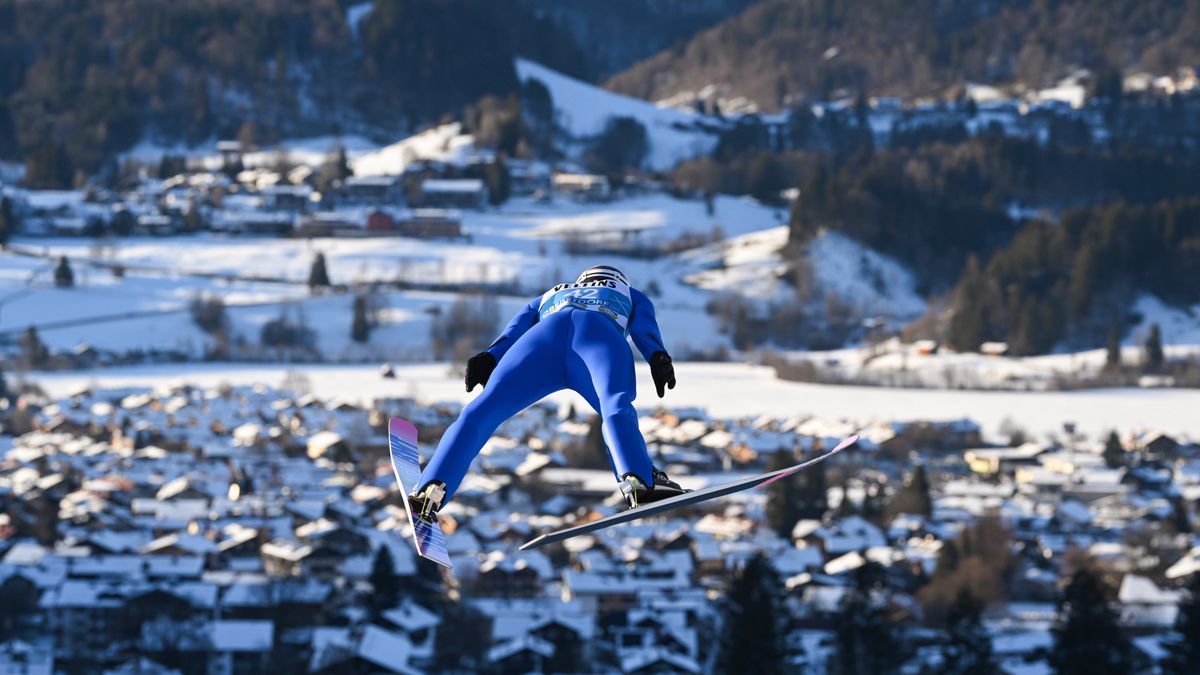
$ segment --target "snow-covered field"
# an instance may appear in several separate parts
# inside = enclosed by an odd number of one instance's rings
[[[408,291],[380,292],[381,324],[366,347],[354,344],[349,337],[352,295],[310,295],[304,284],[315,253],[323,252],[334,284],[404,281],[419,284],[511,282],[530,294],[576,276],[581,269],[600,261],[591,256],[571,256],[563,250],[568,236],[623,231],[635,226],[644,241],[661,241],[711,232],[716,226],[733,237],[777,227],[786,214],[748,199],[720,197],[710,217],[701,202],[650,194],[605,204],[581,204],[563,199],[549,205],[516,199],[498,210],[464,213],[464,225],[472,240],[454,241],[389,238],[311,240],[203,235],[162,238],[141,237],[113,239],[103,244],[80,238],[18,238],[12,244],[41,254],[45,260],[0,252],[0,332],[14,333],[36,324],[48,345],[67,350],[82,342],[113,351],[153,347],[201,353],[209,337],[194,325],[186,308],[193,298],[217,294],[228,304],[232,336],[256,342],[262,325],[284,311],[301,312],[319,337],[319,348],[330,359],[428,360],[430,311],[454,300],[449,294]],[[660,292],[655,300],[664,333],[675,351],[706,350],[728,343],[703,309],[711,294],[684,281],[686,277],[715,262],[676,256],[655,260],[623,259],[618,262],[638,287],[656,285]],[[52,260],[63,254],[72,260],[78,287],[66,291],[52,287]],[[278,278],[288,283],[221,280],[195,274]],[[504,319],[527,300],[527,296],[499,298]],[[90,262],[125,265],[125,275],[119,278]],[[156,316],[117,321],[122,314],[162,312]],[[84,319],[113,318],[89,325]]]
[[[429,337],[432,313],[454,301],[454,294],[385,289],[375,296],[380,323],[364,346],[350,340],[352,294],[311,295],[304,284],[315,253],[324,253],[334,284],[404,281],[417,284],[450,284],[481,281],[514,283],[522,294],[498,298],[503,321],[534,293],[576,275],[584,267],[601,261],[618,263],[638,287],[657,286],[654,300],[668,345],[679,356],[731,346],[705,307],[716,295],[733,292],[757,301],[784,302],[796,299],[796,290],[780,278],[787,268],[779,252],[787,242],[786,212],[743,198],[717,197],[711,216],[699,200],[680,200],[664,195],[644,195],[601,204],[583,204],[563,199],[547,204],[517,198],[501,208],[463,214],[470,241],[421,240],[401,238],[328,238],[312,240],[201,235],[166,238],[120,238],[101,243],[79,238],[18,238],[13,245],[41,254],[43,259],[0,252],[0,335],[11,337],[31,325],[38,326],[43,340],[54,348],[70,349],[84,342],[103,350],[168,349],[201,356],[213,340],[195,325],[187,308],[194,297],[219,296],[227,303],[232,341],[257,342],[263,325],[286,312],[303,318],[316,333],[321,354],[334,361],[425,361],[432,358]],[[1044,387],[1057,374],[1102,366],[1103,351],[1017,359],[964,354],[918,355],[912,345],[886,344],[877,348],[850,347],[832,352],[800,354],[851,378],[939,387]],[[840,234],[825,231],[811,242],[806,257],[812,297],[821,302],[831,294],[862,317],[885,316],[896,329],[926,309],[906,268]],[[570,237],[627,231],[649,243],[708,234],[718,229],[726,235],[724,241],[655,260],[570,255],[565,250]],[[1160,324],[1170,355],[1200,353],[1200,308],[1178,309],[1144,295],[1133,308],[1142,320],[1126,337],[1127,362],[1134,362],[1151,323]],[[68,290],[53,288],[51,261],[61,254],[72,259],[78,287]],[[283,283],[214,279],[211,274],[281,279]],[[119,278],[90,262],[126,265],[126,274]]]
[[[1000,427],[1009,421],[1039,436],[1060,432],[1063,421],[1075,421],[1080,432],[1096,438],[1110,430],[1156,429],[1200,439],[1200,390],[1098,390],[1064,393],[912,390],[794,383],[777,380],[770,368],[737,364],[682,363],[677,366],[678,386],[660,401],[654,394],[648,368],[643,363],[638,370],[638,408],[644,412],[660,406],[699,406],[720,417],[812,415],[857,422],[973,419],[998,440]],[[466,394],[462,381],[446,363],[398,367],[396,380],[382,378],[373,366],[247,366],[223,364],[197,364],[130,367],[71,373],[32,373],[27,376],[57,397],[91,385],[106,387],[126,386],[153,387],[186,382],[212,387],[221,383],[281,385],[291,372],[304,374],[316,395],[362,401],[385,396],[414,396],[427,401],[465,401],[477,394]],[[586,403],[568,391],[556,396],[586,410]]]

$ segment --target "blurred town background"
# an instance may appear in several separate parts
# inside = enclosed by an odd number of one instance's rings
[[[1166,0],[303,0],[0,1],[0,673],[1157,673],[1200,672],[1200,233],[1200,2]],[[855,432],[860,446],[787,482],[535,551],[516,550],[539,532],[614,512],[619,506],[597,418],[575,394],[557,394],[501,426],[443,519],[455,565],[451,573],[415,557],[385,447],[389,415],[416,422],[425,458],[466,400],[460,369],[531,297],[597,263],[617,265],[653,300],[680,384],[660,401],[639,365],[641,426],[659,466],[693,489],[797,462]]]

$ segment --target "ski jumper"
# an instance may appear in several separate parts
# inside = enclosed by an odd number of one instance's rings
[[[665,350],[652,303],[643,293],[623,283],[609,280],[558,285],[528,303],[512,320],[488,350],[497,360],[496,366],[481,394],[467,404],[458,419],[448,428],[422,474],[420,486],[436,480],[445,483],[447,500],[454,495],[474,458],[502,422],[548,395],[567,388],[579,393],[602,417],[602,432],[617,480],[630,472],[648,485],[652,485],[652,465],[633,404],[636,388],[633,355],[626,340],[627,334],[647,360],[656,352]]]

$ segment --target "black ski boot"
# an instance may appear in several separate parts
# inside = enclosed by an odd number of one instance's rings
[[[633,509],[639,506],[673,497],[688,492],[659,469],[652,467],[653,486],[647,487],[643,481],[632,473],[625,474],[618,485],[619,489],[629,508]]]
[[[413,517],[432,523],[437,522],[437,514],[443,504],[446,494],[445,484],[439,481],[430,481],[423,488],[407,496]]]

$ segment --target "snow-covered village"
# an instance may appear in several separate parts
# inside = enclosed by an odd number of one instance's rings
[[[777,487],[533,551],[517,550],[535,532],[613,512],[612,480],[597,422],[568,402],[540,404],[506,423],[487,445],[454,503],[441,512],[454,565],[452,574],[416,557],[405,538],[406,517],[386,457],[383,425],[388,416],[405,416],[434,439],[459,412],[455,403],[432,405],[401,396],[375,399],[366,407],[302,392],[304,380],[293,375],[291,391],[263,386],[88,388],[58,399],[31,391],[8,399],[3,477],[3,624],[9,635],[38,634],[46,639],[7,641],[0,664],[33,672],[98,668],[108,672],[442,672],[460,669],[494,672],[707,672],[717,660],[722,609],[715,600],[730,592],[730,572],[766,558],[772,569],[756,582],[780,597],[789,669],[816,670],[837,651],[844,622],[859,622],[873,637],[857,656],[871,663],[908,656],[906,672],[938,667],[947,656],[942,636],[920,626],[922,620],[962,621],[958,586],[977,592],[990,609],[955,627],[956,649],[990,640],[993,661],[1008,672],[1039,672],[1047,667],[1059,577],[1090,555],[1119,581],[1119,616],[1135,647],[1130,665],[1141,668],[1161,657],[1179,609],[1180,591],[1200,570],[1189,503],[1200,488],[1200,446],[1183,436],[1144,432],[1091,441],[1067,432],[998,447],[984,446],[980,426],[968,420],[860,424],[812,416],[715,418],[698,408],[664,409],[642,418],[641,428],[660,462],[690,488],[797,461],[856,429],[864,436],[854,454]]]
[[[294,2],[0,0],[0,675],[305,673],[1144,674],[1200,673],[1200,139],[1200,16],[1194,3],[1142,0],[1031,2],[692,0],[306,0]]]

